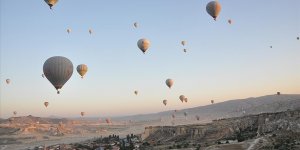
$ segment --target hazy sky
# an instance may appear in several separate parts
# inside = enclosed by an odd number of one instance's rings
[[[212,98],[217,102],[231,99],[252,97],[273,94],[277,92],[300,94],[300,41],[296,39],[300,34],[300,0],[219,0],[222,6],[222,10],[216,22],[206,12],[206,5],[210,0],[69,0],[60,0],[52,12],[43,0],[0,0],[1,21],[0,60],[1,66],[0,117],[11,117],[14,110],[20,115],[49,116],[54,115],[68,117],[79,116],[81,111],[86,112],[86,116],[112,116],[154,112],[200,106],[209,104]],[[65,56],[72,61],[75,69],[77,65],[83,63],[88,65],[89,70],[83,80],[74,69],[72,78],[63,86],[60,96],[56,94],[56,90],[47,79],[41,77],[43,64],[51,56]],[[151,46],[145,55],[138,49],[136,42],[141,38],[148,38],[151,42]],[[165,84],[166,78],[172,78],[175,82],[173,87],[170,91]],[[178,97],[182,94],[186,95],[190,102],[182,104]],[[187,53],[183,52],[182,40],[187,40]],[[50,105],[47,109],[43,106],[43,101],[49,101]],[[135,29],[132,24],[137,21],[141,27]],[[167,107],[162,104],[163,98],[168,100]],[[11,79],[11,85],[4,83],[7,78]],[[228,19],[234,20],[232,26],[227,23]],[[71,28],[72,32],[67,35],[66,28]],[[93,29],[94,33],[89,36],[88,29]],[[140,95],[134,96],[134,90],[138,90]]]

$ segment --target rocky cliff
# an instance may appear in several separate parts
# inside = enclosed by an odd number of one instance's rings
[[[265,113],[225,119],[215,120],[213,122],[205,124],[182,125],[176,126],[164,126],[146,127],[144,132],[141,136],[144,141],[151,143],[174,143],[179,142],[186,141],[194,143],[215,143],[220,141],[229,140],[243,140],[255,138],[267,134],[275,134],[281,132],[288,132],[296,136],[300,137],[300,109],[295,110],[290,110],[282,112],[270,113]]]

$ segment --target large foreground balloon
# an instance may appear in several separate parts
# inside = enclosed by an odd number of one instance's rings
[[[49,81],[50,81],[57,91],[58,95],[60,93],[58,90],[62,88],[65,83],[69,80],[73,73],[73,65],[71,61],[67,58],[60,56],[53,56],[55,57],[48,58],[45,62],[43,66],[43,70],[44,74]]]
[[[10,84],[11,80],[10,79],[6,79],[6,83],[9,84]]]
[[[138,46],[141,51],[145,54],[145,53],[150,46],[150,41],[146,39],[140,39],[137,43]]]
[[[82,79],[83,77],[86,73],[88,70],[88,69],[87,65],[83,64],[81,64],[77,66],[77,71],[81,76]]]
[[[184,95],[180,95],[179,98],[183,103],[185,99],[185,96]]]
[[[219,2],[217,1],[212,1],[208,3],[206,7],[206,10],[209,15],[214,18],[215,21],[218,16],[221,10],[221,6]]]
[[[174,82],[172,79],[167,79],[166,81],[166,85],[170,88],[171,88]]]
[[[57,0],[44,0],[49,6],[51,10],[52,8],[58,1],[59,0]]]
[[[166,107],[167,103],[167,100],[163,100],[163,103]]]
[[[47,108],[49,104],[49,102],[44,102],[44,106]]]

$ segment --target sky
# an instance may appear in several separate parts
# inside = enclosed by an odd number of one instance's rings
[[[45,117],[50,116],[73,117],[79,117],[81,111],[86,112],[86,117],[98,117],[153,113],[163,111],[209,105],[211,98],[218,102],[234,99],[260,96],[274,94],[279,91],[285,94],[300,94],[300,41],[296,39],[300,34],[300,0],[245,0],[241,1],[233,0],[218,0],[223,7],[216,22],[206,13],[206,5],[209,0],[101,0],[60,0],[51,11],[43,0],[22,1],[18,0],[0,0],[0,80],[0,118],[12,117],[14,111],[18,112],[17,116],[31,115]],[[72,61],[74,68],[73,75],[61,90],[61,94],[56,94],[56,90],[49,81],[41,76],[44,62],[52,56],[64,56]],[[145,55],[137,48],[137,41],[142,38],[150,39],[151,45]],[[78,64],[85,64],[90,68],[82,80],[75,69]],[[164,84],[167,78],[174,79],[174,84],[171,90]],[[181,103],[178,97],[182,94],[188,98],[188,103]],[[138,22],[139,26],[136,30],[133,26],[133,22]],[[169,100],[166,107],[161,102],[165,99]],[[47,109],[43,104],[46,100],[50,103]],[[182,40],[188,41],[184,47],[180,44]],[[5,79],[12,79],[9,85],[5,84]],[[73,31],[69,34],[65,31],[69,28]],[[88,32],[89,28],[93,30],[92,36]],[[134,96],[134,90],[138,90],[139,94]],[[232,25],[228,24],[228,19],[232,19]],[[183,53],[183,47],[187,49],[187,53]]]

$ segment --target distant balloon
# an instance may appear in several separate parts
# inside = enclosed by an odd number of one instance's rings
[[[10,84],[11,80],[10,79],[6,79],[6,83],[9,84]]]
[[[213,20],[216,20],[221,10],[221,6],[219,2],[217,1],[213,1],[209,2],[206,6],[206,10],[209,15],[215,19]]]
[[[172,118],[174,119],[175,118],[175,114],[172,114]]]
[[[72,62],[68,59],[64,57],[60,56],[53,56],[55,57],[48,58],[45,62],[43,66],[43,70],[44,74],[49,81],[50,81],[57,91],[58,95],[60,93],[58,90],[62,88],[65,83],[69,80],[73,73],[73,66]]]
[[[89,29],[89,34],[92,34],[93,33],[92,29]]]
[[[187,49],[183,49],[183,50],[186,54],[187,50]]]
[[[85,112],[82,112],[80,113],[82,117],[85,115]]]
[[[185,99],[185,96],[184,95],[180,95],[179,98],[183,103]]]
[[[138,91],[136,89],[134,92],[135,95],[138,95]]]
[[[49,102],[44,102],[45,107],[47,108],[49,104]]]
[[[77,66],[77,71],[81,76],[82,79],[86,73],[88,70],[88,69],[87,65],[83,64],[81,64]]]
[[[269,47],[272,48],[272,46]]]
[[[141,51],[145,54],[146,50],[147,51],[150,46],[150,41],[146,39],[140,39],[137,43],[138,46]]]
[[[181,41],[181,43],[184,47],[186,45],[186,41]]]
[[[171,90],[171,88],[173,85],[174,81],[172,79],[168,79],[166,80],[166,84]]]
[[[185,97],[184,100],[187,104],[188,101],[188,98]]]
[[[16,115],[17,115],[17,111],[13,111],[13,114]]]
[[[175,109],[174,112],[175,112],[179,111]]]
[[[68,35],[71,31],[71,29],[67,29],[67,30]]]
[[[57,0],[44,0],[49,6],[51,10],[52,8],[58,1],[59,0]]]
[[[167,100],[163,100],[163,103],[166,107],[167,103]]]
[[[111,123],[111,120],[108,118],[106,118],[106,123],[109,124]]]
[[[297,40],[299,40],[299,37],[297,37]]]
[[[215,103],[214,102],[214,100],[211,100],[211,104]]]
[[[200,120],[200,117],[197,115],[195,116],[198,121]]]
[[[135,22],[134,25],[135,28],[139,28],[137,27],[139,26],[137,22]]]
[[[228,21],[229,24],[232,24],[232,20],[230,18]]]
[[[187,112],[184,112],[184,113],[185,118],[188,114]]]

